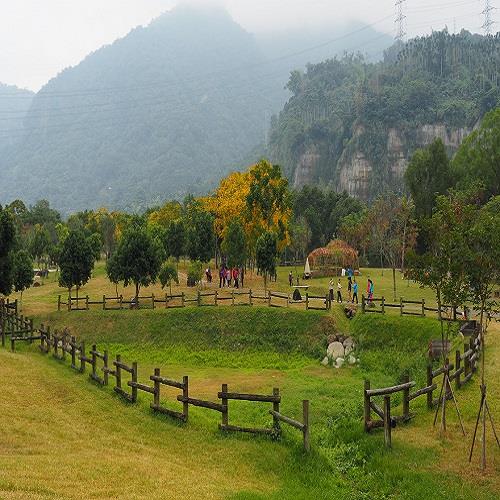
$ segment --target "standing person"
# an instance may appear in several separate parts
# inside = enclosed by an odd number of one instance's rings
[[[341,293],[342,287],[340,279],[339,278],[337,285],[337,301],[340,303],[342,303],[342,295]]]
[[[353,290],[352,302],[353,304],[355,299],[356,303],[357,305],[358,303],[358,283],[357,283],[355,278],[354,277]]]
[[[235,267],[233,270],[233,280],[235,288],[239,289],[239,284],[238,279],[239,275],[238,268]]]
[[[372,280],[369,278],[368,277],[367,290],[368,304],[370,304],[372,303],[373,295],[373,291],[374,289]]]
[[[352,277],[350,276],[348,276],[348,291],[349,301],[351,301],[352,297]]]
[[[226,271],[226,276],[227,286],[230,287],[231,287],[231,270],[228,268]]]
[[[332,277],[331,280],[329,282],[329,296],[330,302],[333,302],[334,298],[334,281]]]
[[[292,287],[293,283],[293,276],[292,271],[290,271],[288,277],[289,282],[289,286]]]
[[[219,284],[219,288],[222,288],[225,284],[225,270],[223,266],[222,266],[219,271],[219,276],[220,280]]]

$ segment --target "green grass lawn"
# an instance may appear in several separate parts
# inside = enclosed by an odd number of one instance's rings
[[[155,367],[160,367],[163,376],[176,379],[189,375],[190,396],[213,401],[224,382],[230,391],[268,394],[278,386],[282,396],[282,412],[300,420],[302,399],[311,400],[311,454],[303,454],[299,432],[285,426],[281,441],[245,435],[223,434],[218,430],[220,414],[199,408],[190,408],[190,421],[184,425],[150,411],[151,396],[141,392],[136,406],[125,403],[108,387],[102,389],[54,358],[39,354],[36,345],[20,345],[16,354],[0,349],[2,431],[0,435],[0,498],[209,498],[242,499],[377,499],[381,498],[492,499],[500,488],[499,455],[488,435],[489,467],[486,474],[478,474],[477,457],[471,467],[467,462],[467,450],[479,401],[478,379],[456,393],[468,433],[464,440],[450,405],[448,433],[442,437],[432,425],[433,414],[425,408],[425,397],[412,402],[415,419],[393,430],[393,450],[383,448],[383,432],[363,433],[363,379],[369,378],[373,388],[395,384],[406,372],[422,386],[428,340],[440,337],[439,323],[431,318],[400,317],[396,315],[360,315],[348,322],[339,304],[328,312],[271,309],[264,306],[111,311],[54,312],[53,301],[58,289],[51,283],[27,293],[24,311],[55,328],[67,327],[79,338],[109,350],[111,358],[119,352],[125,362],[138,361],[140,382],[147,383]],[[320,365],[330,333],[349,333],[357,339],[360,364],[337,369]],[[500,329],[494,324],[488,339],[488,372],[490,403],[494,419],[499,423],[500,367]],[[270,405],[231,401],[229,413],[232,424],[270,427],[272,420],[268,412]],[[179,410],[176,389],[162,391],[164,405]],[[86,288],[94,293],[108,293],[101,273]],[[375,279],[376,288],[384,282],[381,276]],[[411,284],[414,293],[424,292]],[[286,279],[286,268],[279,272]]]

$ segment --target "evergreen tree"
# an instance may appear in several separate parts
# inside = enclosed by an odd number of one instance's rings
[[[12,253],[15,243],[15,225],[12,215],[8,210],[4,209],[0,205],[0,293],[8,296],[11,292],[13,284],[13,257]]]
[[[174,257],[178,262],[180,258],[184,253],[186,236],[186,231],[184,223],[181,219],[173,221],[168,225],[165,236],[166,240],[166,247],[168,251],[168,255]]]
[[[226,257],[228,267],[240,267],[246,262],[246,246],[244,230],[240,222],[234,219],[228,225],[222,245],[222,250]]]
[[[13,282],[15,291],[21,293],[21,303],[24,290],[25,290],[31,287],[33,283],[33,263],[29,253],[25,250],[19,250],[14,256],[14,265]]]
[[[258,239],[256,245],[256,260],[258,273],[264,277],[264,286],[267,291],[267,278],[275,275],[276,271],[276,262],[278,249],[277,248],[277,236],[272,232],[264,232]]]

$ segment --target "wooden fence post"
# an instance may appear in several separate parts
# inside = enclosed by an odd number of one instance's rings
[[[213,305],[218,306],[218,292],[216,289],[214,296],[214,302],[215,304]]]
[[[86,310],[89,310],[89,297],[87,294],[85,301],[86,306]]]
[[[366,304],[365,302],[365,298],[364,294],[362,294],[361,307],[361,312],[364,313],[365,313]]]
[[[76,347],[75,342],[76,344],[76,340],[75,336],[72,336],[71,339],[71,367],[74,369],[76,369]]]
[[[123,295],[120,295],[120,310],[123,309]]]
[[[86,362],[86,357],[85,342],[83,341],[81,342],[80,351],[80,372],[83,373],[85,372]]]
[[[250,289],[249,292],[249,305],[251,306],[253,305],[252,298],[252,289]]]
[[[184,292],[182,292],[181,301],[182,307],[185,307],[185,296]]]
[[[309,418],[309,401],[307,400],[303,400],[303,423],[304,425],[303,432],[304,448],[306,452],[310,452],[310,441]]]
[[[165,293],[165,308],[168,308],[169,298],[168,300],[168,295],[169,294]]]
[[[370,388],[370,381],[365,379],[364,384],[364,428],[365,432],[369,432],[370,428],[369,429],[369,425],[371,418],[370,403],[370,399],[367,393],[367,392]]]
[[[425,317],[425,300],[426,299],[422,298],[422,317]]]
[[[107,296],[103,295],[103,310],[106,310],[106,297]]]
[[[222,427],[224,427],[228,425],[228,400],[225,398],[221,398],[221,402],[223,406],[222,417]],[[223,393],[227,393],[228,391],[228,385],[226,384],[222,384],[221,391]]]
[[[155,307],[155,297],[153,293],[152,294],[151,298],[152,300],[152,308],[154,311]]]
[[[381,308],[382,314],[385,314],[385,298],[386,297],[382,296],[381,303]]]
[[[309,301],[308,292],[306,292],[306,310],[310,309],[309,308]]]
[[[391,426],[390,402],[390,395],[386,395],[384,398],[384,439],[386,447],[390,448],[392,447]]]
[[[465,344],[464,342],[464,379],[466,379],[469,374],[470,370],[469,356],[465,356],[465,354],[469,348],[468,344]]]
[[[403,390],[403,419],[405,420],[409,420],[410,416],[410,412],[409,408],[410,402],[409,398],[410,394],[410,389],[409,387]],[[408,374],[405,374],[403,378],[403,383],[408,383],[410,382],[410,378]]]
[[[461,384],[460,379],[460,371],[461,359],[461,355],[459,350],[456,350],[455,357],[455,373],[457,374],[455,378],[455,385],[456,389],[459,389]]]
[[[400,297],[400,316],[403,316],[403,310],[404,306],[403,303],[403,299],[404,298]]]
[[[278,435],[282,432],[281,431],[279,420],[276,416],[273,416],[273,429],[277,436]],[[273,401],[273,411],[279,413],[280,405],[281,404],[277,401]],[[275,396],[279,397],[280,392],[278,388],[273,388],[273,396]]]
[[[235,304],[235,295],[234,290],[232,290],[231,295],[232,302],[232,306],[236,305]]]
[[[133,362],[132,364],[132,368],[131,379],[134,384],[137,384],[138,378],[138,373],[137,362]],[[131,402],[134,403],[137,401],[137,396],[138,390],[136,385],[133,385],[131,391]]]
[[[95,343],[92,347],[91,357],[92,369],[92,374],[94,378],[97,376],[96,368],[97,366],[97,355],[96,357],[97,346]]]
[[[155,377],[154,383],[153,404],[153,409],[157,409],[160,405],[160,384],[159,380]],[[154,376],[159,378],[160,376],[160,368],[155,368],[154,371]]]
[[[197,295],[197,306],[200,307],[201,305],[201,294],[200,290],[198,290]]]
[[[427,386],[432,386],[433,383],[432,366],[430,363],[427,366]],[[428,409],[432,409],[433,407],[433,391],[429,391],[427,394],[427,405]]]
[[[189,380],[188,376],[183,376],[183,390],[182,388],[183,396],[183,408],[184,422],[188,422],[189,405],[188,401],[189,395]]]
[[[109,378],[108,367],[108,361],[109,359],[107,350],[104,350],[103,355],[103,377],[104,385],[108,385]]]
[[[271,305],[271,292],[269,289],[268,294],[268,307],[272,306]]]
[[[58,295],[58,312],[60,312],[61,308],[61,295]]]

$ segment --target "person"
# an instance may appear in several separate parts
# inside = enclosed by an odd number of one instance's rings
[[[290,288],[293,284],[293,276],[292,271],[290,271],[288,276],[289,284]]]
[[[239,274],[238,268],[233,268],[232,278],[233,276],[234,287],[238,289],[239,288],[239,284],[238,280]]]
[[[372,303],[373,295],[373,291],[374,289],[372,280],[369,278],[368,277],[367,290],[368,304],[370,304]]]
[[[334,281],[332,277],[331,280],[329,282],[329,295],[330,301],[331,303],[334,299]]]
[[[342,297],[341,293],[342,287],[340,279],[338,280],[337,289],[337,301],[340,303],[342,303]]]
[[[210,270],[208,267],[205,272],[207,281],[207,283],[210,283],[211,281],[211,275]]]
[[[226,274],[226,278],[227,286],[230,287],[231,287],[231,270],[228,268],[227,267]]]
[[[354,275],[354,272],[351,265],[350,267],[349,265],[347,272],[348,277],[352,278],[351,279],[351,281]]]
[[[357,305],[358,303],[358,283],[357,283],[355,278],[354,277],[353,288],[352,302],[353,304],[355,300]]]
[[[219,274],[220,280],[219,284],[219,288],[221,288],[225,286],[225,269],[223,265],[220,269]]]
[[[352,295],[352,277],[350,276],[348,276],[348,291],[349,301],[351,301]]]

